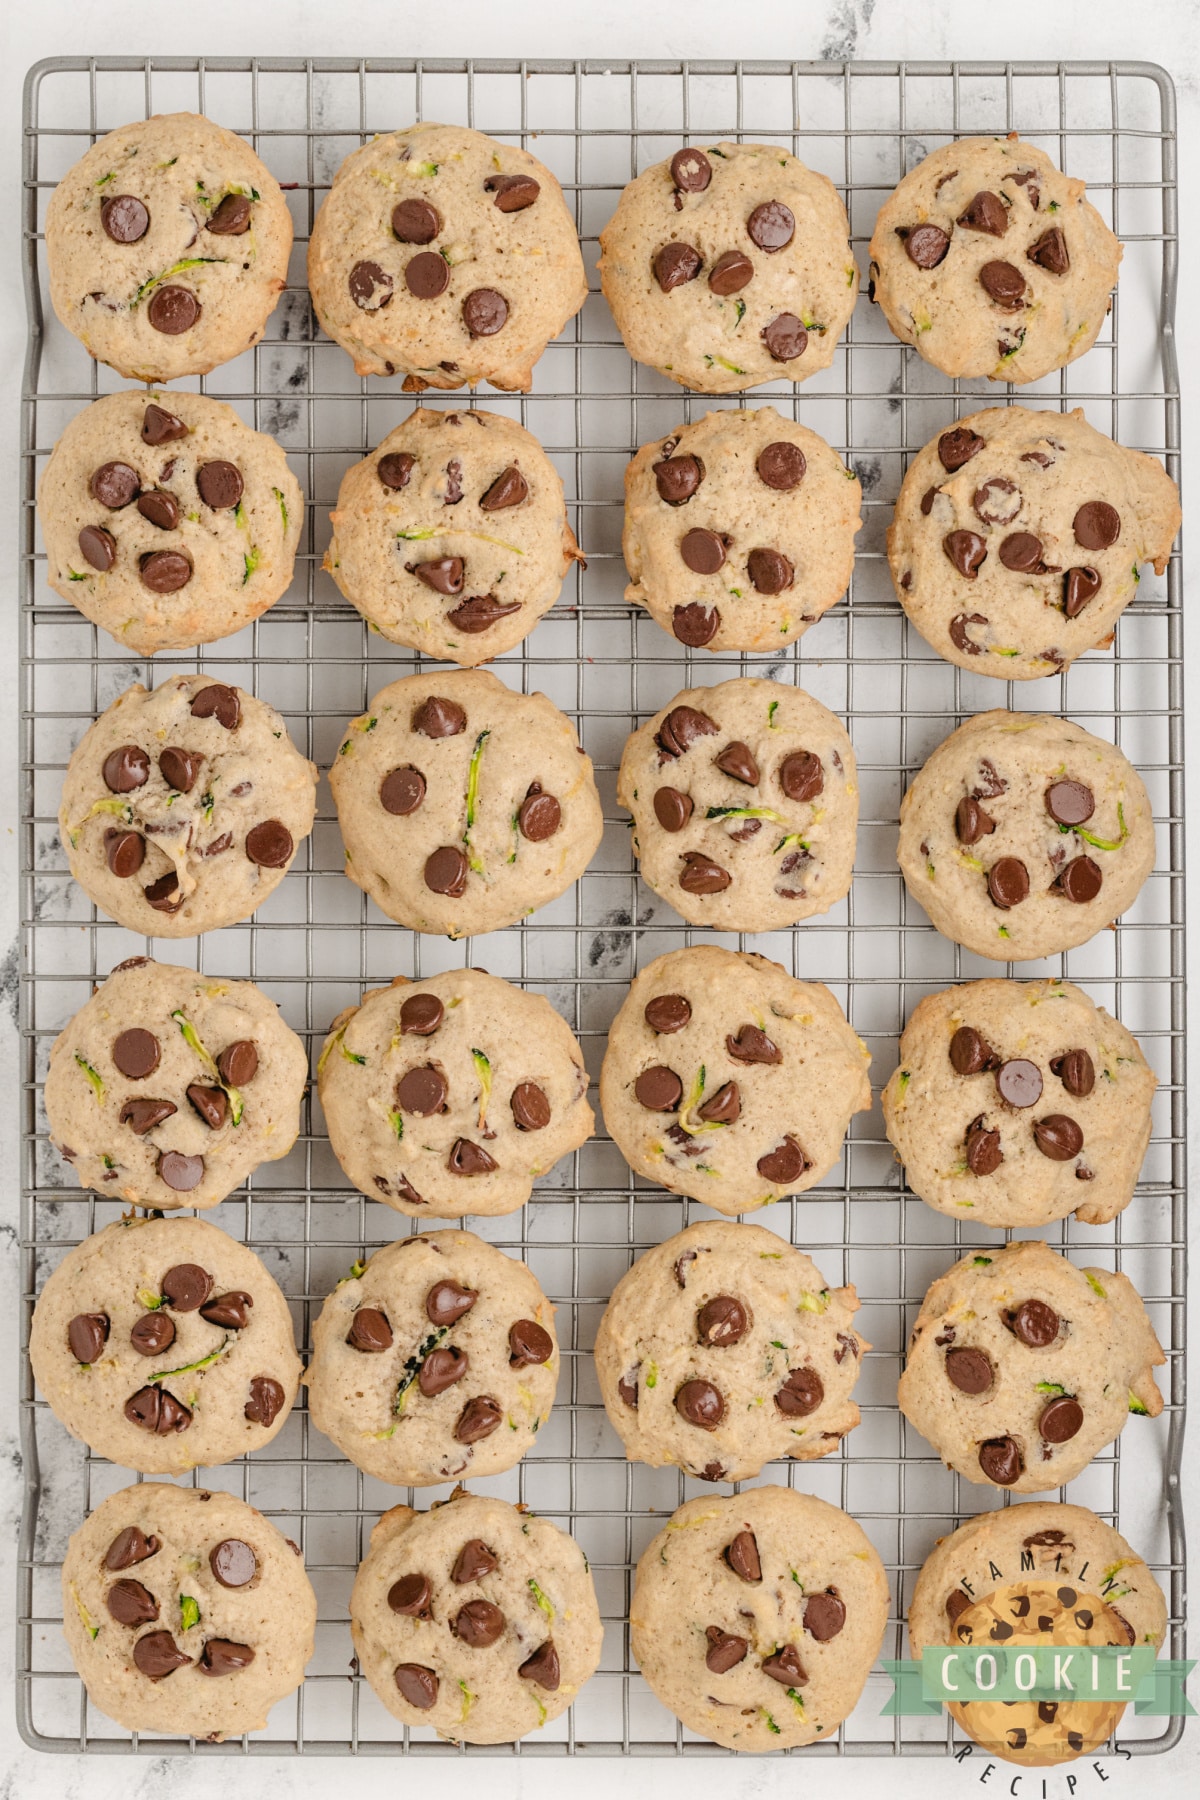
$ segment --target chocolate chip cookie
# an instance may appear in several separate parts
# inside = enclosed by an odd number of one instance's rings
[[[850,1398],[868,1343],[851,1326],[859,1304],[853,1285],[833,1290],[809,1258],[772,1232],[753,1225],[701,1222],[642,1255],[615,1287],[594,1342],[597,1374],[608,1417],[631,1459],[655,1466],[674,1464],[693,1476],[708,1481],[739,1481],[755,1477],[769,1461],[791,1457],[805,1461],[827,1456],[859,1421],[859,1409]]]
[[[861,493],[856,476],[817,434],[766,407],[710,413],[641,448],[626,470],[623,552],[630,578],[625,597],[645,607],[661,626],[686,646],[773,652],[795,641],[846,592],[853,564],[854,538],[861,525]]]
[[[501,1500],[468,1494],[459,1487],[449,1500],[422,1514],[402,1505],[385,1512],[371,1534],[370,1550],[359,1569],[350,1602],[351,1628],[359,1666],[387,1711],[407,1725],[432,1727],[442,1738],[478,1744],[507,1743],[535,1731],[562,1713],[599,1666],[603,1632],[587,1559],[576,1542],[551,1522]]]
[[[1150,801],[1142,781],[1121,751],[1068,719],[995,710],[968,719],[930,755],[901,802],[898,858],[909,892],[945,936],[984,957],[999,961],[1031,961],[1086,942],[1133,904],[1156,859],[1155,832]]]
[[[1138,590],[1140,563],[1150,562],[1161,576],[1181,521],[1177,488],[1157,459],[1117,445],[1088,424],[1081,408],[1068,414],[1037,412],[1016,406],[982,411],[943,431],[917,455],[906,474],[888,536],[889,562],[900,603],[922,636],[942,657],[974,673],[1023,680],[1060,672],[1085,650],[1110,644],[1116,620]]]
[[[1151,1370],[1166,1361],[1139,1295],[1125,1275],[1098,1268],[1079,1269],[1043,1243],[1024,1241],[966,1256],[928,1289],[909,1340],[906,1366],[899,1383],[898,1403],[906,1418],[934,1447],[949,1468],[971,1481],[1022,1493],[1043,1491],[1070,1482],[1121,1431],[1131,1413],[1156,1417],[1164,1405]]]
[[[125,1488],[105,1499],[72,1536],[62,1570],[63,1628],[69,1651],[93,1704],[126,1730],[171,1734],[212,1742],[265,1728],[271,1707],[298,1688],[314,1649],[316,1599],[298,1548],[257,1510],[229,1493],[150,1482]]]
[[[988,1512],[968,1521],[937,1543],[918,1576],[908,1619],[911,1650],[919,1659],[930,1646],[997,1642],[1015,1647],[1046,1642],[1065,1645],[1163,1645],[1168,1617],[1165,1598],[1148,1566],[1119,1533],[1084,1507],[1035,1501]],[[1005,1761],[1040,1766],[1062,1763],[1099,1748],[1115,1731],[1125,1707],[1119,1702],[1070,1701],[973,1701],[948,1708],[965,1734]]]
[[[132,380],[153,383],[207,372],[257,343],[285,285],[293,234],[289,209],[278,184],[244,140],[198,114],[162,114],[121,127],[90,147],[53,190],[47,209],[45,231],[51,300],[60,320],[95,358]]]
[[[138,957],[119,965],[53,1042],[43,1098],[52,1139],[84,1188],[149,1209],[211,1208],[239,1186],[260,1163],[287,1156],[297,1136],[308,1061],[303,1043],[280,1018],[276,1006],[250,982],[227,981]]]
[[[883,1640],[889,1605],[887,1579],[879,1556],[858,1524],[838,1507],[791,1489],[768,1485],[728,1497],[702,1496],[681,1506],[640,1557],[631,1608],[631,1649],[650,1688],[687,1728],[729,1749],[758,1752],[789,1748],[827,1738],[854,1709]]]
[[[600,842],[604,822],[591,766],[568,719],[542,694],[516,694],[486,670],[413,674],[378,692],[369,712],[351,721],[329,775],[345,847],[345,872],[391,918],[413,930],[459,938],[506,927],[557,897],[582,874]]]
[[[599,1086],[606,1127],[635,1173],[728,1214],[747,1211],[816,1185],[838,1161],[851,1116],[870,1107],[869,1056],[831,992],[823,984],[799,982],[769,959],[712,946],[697,946],[661,955],[637,976],[611,1028]]]
[[[118,698],[85,733],[67,767],[59,813],[59,831],[71,872],[97,907],[131,931],[159,937],[187,937],[247,918],[280,883],[313,824],[317,770],[291,743],[282,717],[264,700],[200,674],[172,676],[152,692],[136,683]]]
[[[508,1470],[526,1454],[549,1415],[560,1368],[552,1308],[528,1267],[466,1231],[443,1230],[397,1240],[351,1270],[330,1295],[313,1327],[313,1356],[305,1377],[312,1420],[359,1469],[399,1486],[431,1486],[463,1476],[478,1478]]]
[[[303,501],[298,483],[276,441],[245,426],[231,407],[201,394],[160,392],[107,394],[75,417],[54,448],[38,488],[38,515],[47,551],[47,580],[87,618],[139,655],[215,641],[240,629],[275,603],[290,585],[303,521]]]
[[[473,386],[485,379],[498,389],[528,391],[533,365],[586,299],[587,284],[576,230],[557,179],[525,150],[460,126],[425,123],[374,138],[344,160],[314,222],[308,255],[308,282],[322,328],[351,355],[359,375],[405,373],[405,391]]]
[[[1122,253],[1120,243],[1085,195],[1085,183],[1062,174],[1045,152],[1019,139],[1015,131],[1007,137],[965,138],[939,147],[905,176],[879,212],[870,246],[872,288],[893,333],[946,375],[1026,383],[1070,363],[1092,347],[1109,309]]]
[[[414,1217],[509,1214],[528,1200],[534,1180],[587,1140],[594,1129],[582,1052],[571,1030],[547,1000],[479,970],[459,969],[414,982],[398,976],[389,987],[366,992],[359,1007],[346,1009],[334,1022],[317,1063],[320,1096],[332,1147],[347,1175],[362,1192]]]
[[[600,277],[605,295],[629,354],[683,386],[707,393],[733,392],[782,378],[798,383],[830,365],[857,298],[858,280],[845,209],[833,184],[777,145],[722,142],[681,148],[666,161],[650,166],[625,187],[614,216],[601,233]]]
[[[281,1430],[295,1398],[301,1373],[287,1301],[254,1252],[202,1220],[126,1216],[73,1248],[49,1275],[34,1312],[29,1354],[37,1386],[65,1428],[98,1455],[142,1473],[181,1474],[195,1467],[217,1465],[266,1445]]]
[[[884,1124],[914,1192],[940,1212],[986,1227],[1042,1226],[1073,1213],[1085,1224],[1106,1224],[1130,1202],[1149,1140],[1155,1076],[1130,1032],[1073,984],[1057,978],[1025,983],[995,979],[974,982],[924,997],[915,1009],[900,1041],[900,1060],[883,1093]]]
[[[342,592],[374,629],[390,640],[467,667],[481,663],[519,644],[554,602],[572,563],[583,559],[567,520],[561,478],[535,438],[514,420],[485,411],[446,412],[418,409],[343,477],[324,564]]]
[[[744,678],[682,692],[627,739],[618,774],[617,800],[634,815],[633,845],[644,881],[690,923],[735,932],[776,930],[828,911],[846,895],[851,882],[858,814],[858,785],[853,747],[839,719],[819,702],[796,687],[767,679]]]

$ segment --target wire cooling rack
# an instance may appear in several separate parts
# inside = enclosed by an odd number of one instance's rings
[[[26,84],[24,180],[29,311],[21,536],[23,868],[23,1345],[34,1295],[61,1254],[118,1211],[77,1186],[47,1142],[40,1087],[52,1038],[115,963],[155,947],[98,916],[68,876],[54,821],[65,762],[89,722],[129,684],[199,667],[258,692],[283,711],[296,742],[327,769],[346,719],[417,659],[370,635],[319,567],[340,475],[410,410],[396,382],[357,379],[345,354],[317,333],[304,282],[304,243],[334,170],[365,137],[420,117],[466,123],[531,148],[564,182],[595,285],[596,238],[626,179],[685,140],[774,140],[831,177],[847,200],[860,267],[878,206],[903,172],[948,137],[1019,130],[1082,178],[1126,246],[1120,293],[1096,348],[1064,372],[1015,393],[1025,405],[1084,408],[1093,424],[1178,466],[1178,386],[1172,339],[1177,224],[1173,87],[1163,70],[1141,63],[907,64],[428,62],[114,58],[39,63]],[[845,718],[858,751],[862,804],[855,883],[846,903],[791,932],[726,939],[830,984],[872,1052],[877,1087],[895,1065],[898,1032],[923,993],[995,970],[938,936],[906,895],[894,861],[899,796],[932,747],[963,717],[996,704],[1065,713],[1120,743],[1147,780],[1158,828],[1158,866],[1118,930],[1017,974],[1066,973],[1134,1029],[1159,1077],[1153,1139],[1135,1201],[1110,1228],[1055,1226],[1049,1236],[1077,1260],[1123,1267],[1143,1293],[1168,1355],[1165,1418],[1139,1422],[1063,1493],[1118,1524],[1158,1571],[1171,1603],[1171,1654],[1183,1654],[1183,1543],[1177,1492],[1184,1384],[1185,1165],[1181,590],[1178,560],[1162,582],[1147,574],[1114,642],[1056,678],[1006,688],[941,662],[906,625],[887,578],[883,533],[908,458],[951,419],[1004,397],[986,382],[949,382],[894,341],[864,294],[831,369],[798,389],[781,382],[725,403],[685,394],[631,363],[597,293],[538,364],[529,397],[478,396],[530,426],[560,467],[588,569],[571,575],[559,605],[495,671],[514,688],[544,691],[576,720],[598,772],[608,826],[601,851],[578,886],[524,925],[455,946],[387,923],[346,879],[329,795],[290,875],[249,923],[156,948],[163,959],[256,981],[312,1046],[364,985],[474,962],[547,995],[578,1032],[595,1078],[610,1021],[635,971],[663,951],[703,939],[638,882],[613,789],[624,736],[681,687],[749,672],[803,685]],[[32,506],[36,478],[57,436],[83,404],[121,385],[48,317],[42,225],[53,184],[98,135],[137,116],[201,110],[247,137],[288,190],[298,237],[289,286],[261,344],[199,383],[282,443],[311,504],[292,591],[252,627],[200,653],[133,659],[49,590]],[[826,435],[861,476],[865,522],[850,596],[778,659],[687,652],[622,600],[621,475],[634,446],[713,406],[769,402]],[[473,1222],[482,1235],[528,1261],[557,1306],[564,1369],[555,1411],[522,1467],[481,1487],[527,1503],[577,1534],[591,1560],[606,1626],[603,1665],[566,1716],[506,1754],[722,1754],[681,1729],[632,1668],[627,1629],[632,1563],[672,1509],[699,1488],[676,1472],[626,1464],[600,1404],[589,1350],[608,1293],[634,1257],[701,1211],[634,1179],[603,1133],[548,1176],[521,1214]],[[316,1653],[303,1686],[254,1738],[215,1746],[125,1734],[89,1706],[60,1638],[59,1567],[69,1532],[129,1476],[73,1444],[35,1395],[24,1354],[20,1372],[27,1496],[19,1553],[18,1715],[27,1743],[58,1751],[472,1755],[392,1720],[354,1670],[346,1610],[353,1573],[379,1510],[405,1496],[357,1473],[297,1410],[275,1442],[251,1459],[194,1476],[260,1506],[302,1545],[320,1603]],[[987,1234],[941,1217],[904,1190],[876,1111],[855,1120],[842,1163],[817,1190],[754,1217],[812,1252],[829,1282],[855,1282],[871,1351],[858,1386],[863,1422],[824,1462],[763,1471],[838,1503],[860,1519],[888,1567],[894,1607],[883,1654],[900,1655],[911,1586],[937,1535],[1000,1498],[950,1475],[894,1406],[902,1346],[927,1283]],[[405,1220],[346,1187],[311,1098],[295,1150],[222,1205],[215,1221],[253,1246],[288,1293],[302,1346],[315,1309],[356,1256],[406,1229]],[[852,1718],[806,1756],[950,1754],[950,1722],[879,1717],[891,1684],[876,1672]],[[1183,1726],[1125,1714],[1120,1747],[1135,1754],[1168,1749]]]

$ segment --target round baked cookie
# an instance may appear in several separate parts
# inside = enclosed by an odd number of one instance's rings
[[[95,358],[132,380],[156,383],[208,372],[257,343],[286,283],[293,231],[288,205],[275,179],[244,140],[199,114],[162,114],[121,127],[93,144],[57,185],[48,202],[45,231],[51,299],[59,319]]]
[[[629,354],[683,386],[707,393],[729,393],[780,379],[801,382],[830,365],[857,298],[858,271],[850,245],[847,213],[833,184],[777,145],[722,142],[681,148],[670,159],[647,168],[625,187],[614,215],[600,234],[602,289]]]
[[[761,1226],[700,1222],[639,1257],[618,1284],[604,1313],[595,1341],[596,1369],[607,1414],[630,1459],[656,1466],[674,1464],[697,1479],[738,1482],[755,1477],[767,1462],[789,1457],[807,1461],[829,1455],[861,1419],[851,1396],[868,1343],[851,1326],[859,1304],[853,1285],[832,1290],[808,1256]]]
[[[1059,673],[1083,651],[1111,643],[1116,620],[1137,591],[1140,563],[1151,562],[1161,576],[1181,521],[1178,490],[1158,459],[1118,445],[1088,424],[1081,408],[1064,415],[1014,407],[989,409],[959,421],[925,446],[907,470],[887,538],[892,576],[901,604],[918,631],[943,658],[971,671],[1009,681]]]
[[[126,1730],[188,1736],[211,1742],[265,1728],[270,1709],[299,1686],[314,1649],[316,1599],[297,1546],[252,1506],[228,1493],[151,1482],[125,1488],[105,1499],[70,1539],[62,1571],[64,1633],[69,1651],[93,1704]]]
[[[582,875],[600,842],[604,823],[591,765],[569,720],[541,693],[517,694],[486,670],[420,673],[397,680],[376,694],[369,712],[351,721],[329,774],[345,848],[345,872],[391,918],[413,930],[462,938],[510,925],[560,895]]]
[[[634,1172],[727,1214],[741,1213],[815,1186],[838,1161],[851,1116],[870,1108],[869,1055],[828,987],[793,979],[780,965],[761,956],[704,945],[668,952],[638,974],[610,1030],[599,1084],[606,1127]]]
[[[982,1227],[1039,1227],[1072,1214],[1084,1224],[1106,1224],[1131,1201],[1151,1132],[1151,1106],[1157,1081],[1133,1035],[1073,984],[1057,978],[1024,983],[991,978],[924,996],[910,1017],[900,1042],[900,1060],[882,1095],[885,1127],[913,1191],[938,1211]]]
[[[172,676],[152,692],[134,683],[85,732],[67,767],[59,813],[59,831],[71,872],[97,907],[129,930],[159,937],[187,937],[247,918],[281,882],[314,820],[317,770],[293,745],[280,714],[264,700],[200,674]]]
[[[405,391],[473,386],[485,379],[498,389],[528,391],[534,363],[587,298],[587,283],[576,230],[557,179],[528,151],[461,126],[426,122],[375,138],[345,158],[316,217],[308,252],[308,281],[320,326],[352,356],[358,375],[405,373]]]
[[[623,750],[616,799],[634,815],[633,847],[644,881],[691,924],[746,932],[778,930],[829,910],[847,894],[851,882],[858,814],[857,770],[851,741],[833,712],[799,688],[767,679],[739,678],[713,686],[684,690],[628,738]]]
[[[359,1567],[350,1602],[352,1635],[361,1670],[388,1711],[407,1725],[432,1727],[442,1738],[478,1744],[510,1743],[561,1715],[599,1665],[603,1630],[587,1560],[578,1543],[551,1522],[503,1500],[468,1494],[462,1488],[424,1514],[400,1505],[384,1513],[372,1531],[369,1553]]]
[[[288,1304],[276,1283],[253,1251],[203,1220],[123,1217],[72,1249],[49,1276],[34,1311],[29,1354],[36,1383],[63,1426],[100,1456],[143,1473],[180,1474],[198,1466],[215,1466],[266,1445],[282,1428],[297,1392],[301,1371]]]
[[[351,1271],[332,1291],[313,1327],[313,1355],[305,1376],[311,1420],[355,1464],[369,1474],[398,1486],[431,1486],[461,1477],[480,1478],[512,1468],[529,1450],[550,1412],[560,1367],[551,1306],[528,1267],[466,1231],[443,1230],[397,1240]]]
[[[880,1558],[860,1526],[839,1508],[812,1496],[774,1485],[726,1497],[705,1495],[681,1505],[638,1562],[630,1615],[632,1653],[656,1697],[690,1729],[728,1749],[757,1752],[791,1748],[826,1738],[854,1710],[883,1640],[889,1606],[887,1579]]]
[[[44,1100],[52,1140],[72,1166],[82,1187],[153,1210],[213,1207],[240,1185],[258,1164],[288,1155],[298,1133],[309,1064],[303,1043],[279,1016],[278,1007],[251,983],[223,980],[137,956],[117,966],[54,1041],[46,1074]]]
[[[817,434],[766,406],[756,409],[715,411],[640,449],[626,470],[623,552],[630,578],[625,597],[645,607],[660,626],[689,647],[773,652],[795,641],[846,592],[852,571],[855,535],[861,526],[861,492],[856,476]]]
[[[273,439],[246,426],[231,407],[200,394],[128,391],[104,396],[76,416],[55,446],[38,487],[38,515],[47,554],[47,579],[54,590],[139,656],[215,641],[239,630],[274,604],[290,585],[303,521],[303,498],[282,450]]]
[[[1119,749],[1065,718],[995,709],[967,720],[935,749],[911,783],[901,802],[898,858],[909,892],[942,934],[985,958],[1000,961],[1030,961],[1083,944],[1132,905],[1155,862],[1156,846],[1151,803],[1140,777]]]
[[[589,1139],[594,1128],[582,1051],[570,1028],[546,999],[479,970],[457,969],[414,982],[398,976],[389,987],[366,991],[359,1006],[346,1009],[333,1023],[317,1062],[320,1097],[332,1148],[344,1171],[363,1193],[415,1218],[508,1214],[528,1201],[534,1180]]]
[[[1109,309],[1122,254],[1121,244],[1085,196],[1085,183],[1064,175],[1045,152],[1020,140],[1015,132],[1006,137],[965,138],[939,147],[904,177],[879,212],[869,250],[873,292],[894,334],[946,375],[1027,383],[1063,366],[1091,349]]]
[[[516,646],[553,605],[572,562],[583,559],[567,520],[561,478],[535,438],[514,420],[486,411],[444,412],[418,408],[342,479],[324,564],[343,594],[382,636],[444,660],[472,667]]]
[[[949,1468],[973,1482],[1021,1493],[1040,1492],[1068,1483],[1120,1434],[1131,1412],[1157,1417],[1164,1405],[1151,1370],[1166,1360],[1137,1291],[1125,1275],[1097,1268],[1079,1269],[1044,1243],[1023,1240],[966,1256],[928,1288],[909,1340],[906,1365],[899,1384],[898,1403],[906,1418],[934,1447]]]
[[[919,1659],[930,1646],[993,1640],[1014,1648],[1048,1642],[1066,1647],[1105,1644],[1162,1646],[1168,1617],[1164,1596],[1148,1566],[1119,1533],[1084,1507],[1035,1501],[986,1512],[939,1541],[917,1578],[908,1620],[911,1651]],[[1004,1761],[1040,1766],[1066,1762],[1099,1748],[1114,1732],[1125,1709],[1121,1702],[1073,1701],[1065,1697],[1056,1703],[980,1701],[949,1705],[950,1712],[967,1735]]]

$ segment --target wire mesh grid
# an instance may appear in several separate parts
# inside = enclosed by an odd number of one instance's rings
[[[1101,430],[1162,456],[1178,478],[1178,389],[1171,337],[1177,240],[1173,90],[1164,71],[1146,64],[561,63],[112,57],[53,60],[30,71],[25,118],[26,253],[30,316],[21,537],[23,982],[22,1407],[27,1499],[19,1552],[18,1717],[25,1741],[46,1751],[472,1755],[391,1719],[352,1666],[346,1599],[374,1517],[401,1496],[340,1460],[298,1405],[283,1433],[259,1455],[191,1478],[245,1497],[301,1544],[320,1601],[316,1653],[303,1686],[254,1738],[213,1745],[123,1733],[89,1705],[61,1642],[59,1568],[69,1532],[129,1476],[72,1442],[34,1394],[24,1348],[34,1296],[61,1255],[119,1209],[76,1188],[48,1142],[40,1090],[52,1038],[117,961],[155,947],[99,916],[69,879],[54,822],[64,766],[86,725],[130,683],[197,667],[258,692],[283,712],[296,743],[327,769],[346,720],[419,659],[369,634],[320,569],[339,477],[409,410],[396,383],[354,377],[348,358],[317,332],[303,279],[304,242],[337,164],[368,135],[420,117],[462,122],[531,148],[562,180],[594,279],[596,237],[627,179],[683,141],[777,141],[832,178],[846,200],[860,267],[876,210],[904,170],[960,133],[1021,131],[1080,177],[1126,246],[1121,290],[1097,346],[1075,365],[1015,396],[1046,409],[1080,406]],[[907,896],[894,862],[899,795],[931,749],[961,718],[997,704],[1066,714],[1120,743],[1148,782],[1159,836],[1156,870],[1121,925],[1078,950],[1014,972],[1069,975],[1135,1030],[1159,1078],[1151,1146],[1133,1205],[1110,1227],[1055,1226],[1047,1236],[1074,1259],[1122,1267],[1141,1290],[1168,1355],[1165,1418],[1136,1424],[1062,1494],[1118,1524],[1156,1568],[1170,1601],[1172,1655],[1183,1651],[1183,1545],[1177,1493],[1184,1384],[1185,1179],[1181,583],[1177,558],[1162,581],[1146,574],[1113,644],[1051,680],[1004,687],[942,663],[905,624],[887,577],[883,533],[908,458],[944,424],[1000,397],[986,382],[949,382],[896,343],[864,294],[831,369],[799,389],[782,382],[728,402],[684,394],[628,359],[598,293],[539,362],[529,396],[479,395],[535,432],[563,474],[573,524],[590,560],[525,644],[493,665],[513,688],[544,691],[575,720],[596,767],[607,819],[603,846],[579,885],[523,926],[455,945],[389,924],[343,876],[340,840],[324,786],[316,829],[284,883],[249,923],[157,948],[161,958],[258,983],[311,1046],[365,984],[472,964],[544,993],[576,1029],[595,1079],[609,1023],[635,971],[662,951],[703,940],[637,880],[613,786],[624,736],[681,688],[751,672],[802,685],[844,717],[857,748],[862,804],[855,882],[845,903],[791,932],[719,939],[828,982],[872,1052],[876,1088],[894,1068],[899,1030],[922,994],[997,970],[937,935]],[[133,659],[49,590],[32,504],[37,476],[59,432],[86,402],[121,385],[45,315],[44,207],[56,181],[98,135],[139,115],[200,110],[247,137],[288,190],[298,239],[288,289],[259,346],[196,384],[281,441],[310,502],[294,586],[267,616],[199,654]],[[603,1132],[541,1182],[522,1213],[470,1224],[531,1266],[557,1307],[564,1367],[554,1414],[521,1467],[479,1488],[525,1502],[573,1532],[588,1552],[606,1625],[603,1662],[568,1714],[507,1754],[716,1754],[659,1706],[632,1665],[626,1624],[636,1556],[695,1483],[676,1472],[627,1465],[600,1405],[589,1349],[608,1293],[635,1256],[705,1211],[634,1179]],[[711,407],[771,402],[825,435],[860,474],[865,520],[850,596],[780,658],[689,653],[624,602],[620,536],[623,465],[636,446]],[[886,1563],[894,1602],[883,1654],[900,1655],[911,1586],[937,1535],[1002,1498],[950,1475],[894,1406],[902,1348],[927,1283],[986,1234],[932,1212],[905,1189],[875,1111],[856,1119],[841,1164],[812,1192],[754,1217],[812,1253],[829,1282],[855,1282],[871,1351],[857,1387],[863,1423],[823,1462],[763,1471],[840,1504],[860,1520]],[[222,1205],[215,1221],[253,1246],[287,1292],[303,1349],[314,1310],[355,1257],[404,1230],[405,1221],[349,1188],[330,1152],[313,1095],[295,1149]],[[808,1756],[952,1754],[950,1722],[879,1717],[890,1683],[876,1671],[852,1717]],[[1135,1754],[1170,1748],[1183,1727],[1126,1714],[1119,1744]]]

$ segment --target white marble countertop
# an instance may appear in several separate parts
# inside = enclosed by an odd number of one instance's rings
[[[1154,6],[1129,6],[1126,0],[1051,0],[1039,7],[1003,7],[980,0],[816,0],[809,8],[768,0],[733,6],[723,0],[522,0],[459,0],[427,9],[390,0],[359,0],[350,15],[324,0],[206,0],[200,16],[185,8],[118,8],[109,0],[11,0],[0,23],[0,206],[0,401],[5,428],[0,437],[0,542],[15,545],[19,383],[25,331],[19,240],[21,82],[30,63],[53,54],[110,52],[299,54],[749,57],[896,59],[1141,59],[1162,63],[1176,80],[1179,105],[1181,208],[1180,360],[1183,374],[1185,462],[1200,423],[1195,396],[1200,357],[1192,307],[1200,286],[1200,7],[1195,0],[1158,0]],[[559,1793],[565,1782],[599,1796],[613,1777],[632,1794],[690,1794],[700,1782],[730,1796],[780,1796],[799,1783],[815,1796],[964,1796],[978,1789],[1028,1800],[1165,1795],[1200,1776],[1200,1731],[1194,1723],[1172,1756],[1126,1764],[1078,1762],[1067,1771],[1022,1771],[975,1756],[969,1763],[752,1759],[711,1761],[487,1761],[486,1781],[496,1797]],[[166,1759],[38,1757],[17,1739],[12,1701],[14,1584],[8,1572],[0,1581],[0,1800],[52,1791],[61,1797],[215,1796],[229,1785],[248,1787],[246,1765]],[[12,728],[16,707],[16,558],[5,552],[0,621],[0,710],[9,736],[0,765],[0,894],[0,1086],[16,1096],[16,771]],[[15,1102],[0,1112],[0,1269],[9,1303],[0,1307],[0,1370],[13,1371],[16,1354],[17,1123]],[[0,1385],[0,1541],[15,1542],[22,1480],[12,1373]],[[356,1796],[390,1793],[397,1784],[458,1780],[466,1767],[454,1761],[392,1763],[359,1759],[351,1776]],[[291,1795],[318,1794],[339,1774],[330,1758],[254,1763],[251,1781],[270,1780]],[[1193,1426],[1191,1517],[1192,1546],[1200,1542],[1200,1484]],[[1200,721],[1200,667],[1194,642],[1188,687],[1191,717]],[[1198,791],[1200,724],[1191,730],[1191,792]],[[1194,882],[1193,924],[1200,923],[1200,882]],[[1200,1056],[1192,1057],[1193,1100],[1200,1072]],[[1193,933],[1193,966],[1200,955],[1200,933]]]

